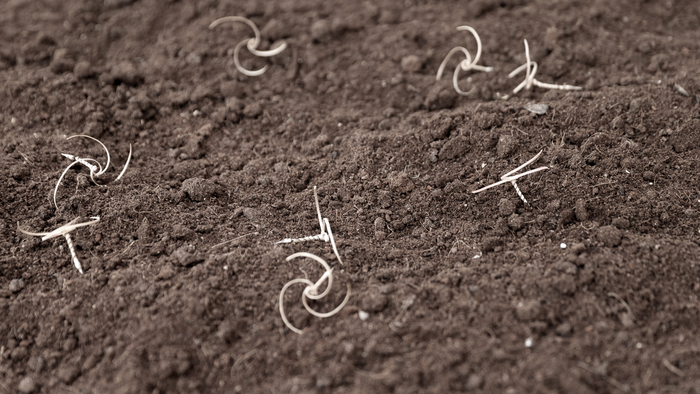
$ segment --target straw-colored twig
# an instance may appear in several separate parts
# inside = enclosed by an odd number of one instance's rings
[[[18,227],[18,231],[24,234],[34,236],[40,236],[42,241],[54,238],[60,236],[64,236],[67,242],[72,258],[74,265],[82,275],[84,273],[80,262],[78,258],[71,238],[69,233],[76,229],[81,227],[93,225],[100,221],[100,217],[91,217],[91,221],[80,223],[75,223],[81,218],[77,218],[62,226],[50,232],[32,232],[24,230],[19,227],[19,223],[17,223]]]
[[[537,160],[544,151],[540,151],[539,153],[522,165],[511,171],[505,174],[501,177],[501,181],[492,184],[477,190],[471,192],[474,193],[478,193],[499,185],[505,183],[510,182],[514,187],[518,195],[525,204],[529,204],[517,185],[516,180],[521,177],[540,171],[548,169],[549,168],[545,166],[530,170],[520,174],[512,175]]]

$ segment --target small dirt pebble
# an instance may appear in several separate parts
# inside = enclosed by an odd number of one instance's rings
[[[571,252],[577,255],[579,255],[587,250],[585,244],[581,243],[575,243],[571,245],[570,244],[570,248]]]
[[[193,236],[194,235],[194,231],[188,227],[181,224],[175,224],[172,228],[172,237],[177,240],[189,238]]]
[[[578,270],[577,266],[570,262],[562,260],[560,260],[554,264],[553,268],[558,271],[564,273],[572,275],[575,275],[578,271]]]
[[[407,193],[411,192],[414,188],[414,184],[410,178],[405,172],[401,171],[393,171],[388,175],[388,179],[389,187],[393,190],[400,193]]]
[[[655,177],[655,174],[651,171],[644,171],[642,175],[643,180],[650,182],[654,181]]]
[[[255,102],[250,104],[249,104],[244,107],[242,112],[245,117],[252,118],[256,118],[262,114],[264,109],[263,104],[259,102]]]
[[[573,210],[568,208],[563,210],[560,214],[559,223],[563,226],[564,226],[573,222],[576,218],[575,214]]]
[[[380,312],[386,308],[388,304],[389,300],[387,296],[379,293],[380,292],[370,292],[361,299],[360,304],[360,308],[365,311],[372,313]]]
[[[603,226],[598,229],[597,234],[597,239],[601,242],[608,247],[615,247],[621,244],[622,236],[620,230],[613,226]]]
[[[465,385],[465,389],[470,391],[471,390],[476,390],[481,388],[483,384],[483,379],[480,375],[476,374],[470,374]]]
[[[575,281],[573,277],[569,275],[562,275],[555,279],[554,283],[554,287],[563,295],[567,295],[569,296],[575,294],[577,290],[577,286]]]
[[[12,293],[17,293],[22,290],[25,286],[25,283],[23,279],[14,279],[10,281],[8,288]]]
[[[630,223],[628,219],[622,218],[617,218],[613,219],[611,224],[619,229],[624,230],[629,228],[630,227]]]
[[[20,382],[18,386],[18,390],[22,393],[26,393],[27,394],[32,393],[36,391],[38,387],[35,381],[32,377],[27,376],[23,378]]]
[[[321,19],[312,23],[310,30],[311,38],[317,41],[321,41],[328,40],[331,32],[331,25],[329,21],[325,19]]]
[[[496,148],[497,148],[497,154],[499,158],[503,158],[508,156],[512,154],[515,150],[517,148],[518,144],[517,138],[510,134],[501,134],[499,138]]]
[[[92,77],[94,75],[94,71],[91,64],[86,61],[81,61],[76,63],[74,69],[73,67],[73,72],[76,77],[80,79],[84,79]]]
[[[517,214],[513,214],[508,217],[508,227],[512,229],[513,231],[517,231],[521,230],[524,226],[524,221],[522,217]]]
[[[516,315],[519,320],[525,322],[535,320],[539,317],[542,311],[541,306],[539,301],[535,300],[529,300],[521,302],[517,305],[516,310]]]
[[[193,201],[198,202],[205,201],[216,195],[218,189],[216,184],[211,180],[200,178],[189,178],[182,182],[181,190]]]
[[[142,74],[137,70],[133,63],[127,61],[123,61],[115,65],[111,68],[111,75],[114,79],[115,82],[121,82],[127,85],[135,86],[142,82],[144,78]]]
[[[60,74],[70,72],[72,72],[75,66],[75,64],[73,60],[65,58],[59,58],[51,61],[49,68],[54,74]]]
[[[566,323],[563,323],[556,327],[555,332],[558,336],[563,337],[567,337],[571,334],[572,330],[572,328],[570,324]]]
[[[78,368],[74,366],[64,366],[59,369],[57,373],[57,377],[65,384],[71,384],[81,374]]]
[[[415,55],[409,55],[402,58],[401,63],[401,67],[405,72],[414,73],[420,71],[423,66],[423,63],[419,57]]]
[[[11,167],[10,172],[10,176],[16,180],[21,181],[30,177],[31,173],[27,165],[23,164],[19,164]]]
[[[488,237],[483,239],[482,247],[483,251],[488,252],[493,251],[498,247],[500,247],[503,243],[503,239],[499,237]]]
[[[444,85],[440,84],[435,86],[429,91],[424,103],[424,105],[428,110],[433,111],[452,108],[455,104],[459,96],[455,93],[451,85]]]
[[[438,156],[440,160],[448,160],[460,157],[464,155],[469,149],[469,141],[467,137],[461,135],[450,139],[443,145],[439,152]]]
[[[630,328],[634,326],[634,321],[633,316],[628,313],[624,312],[619,315],[619,317],[620,321],[625,328]]]
[[[582,199],[578,199],[575,204],[575,211],[576,219],[579,221],[585,221],[589,220],[589,214],[587,210],[586,202]]]
[[[500,199],[498,206],[498,211],[500,216],[502,217],[506,217],[510,216],[514,214],[516,210],[516,205],[514,204],[512,200],[504,198],[505,199]]]
[[[10,358],[14,361],[24,360],[28,355],[29,354],[28,349],[24,346],[19,346],[11,351],[10,356]]]
[[[204,257],[197,253],[192,253],[190,246],[182,246],[173,252],[171,256],[173,262],[181,266],[191,266],[195,265],[204,261]]]

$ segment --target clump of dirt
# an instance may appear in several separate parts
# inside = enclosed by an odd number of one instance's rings
[[[359,3],[334,1],[111,1],[37,2],[22,0],[1,3],[0,58],[2,109],[0,113],[0,185],[0,392],[325,392],[700,392],[700,359],[697,324],[700,319],[699,217],[697,112],[700,107],[696,28],[700,10],[691,0],[579,4],[563,1],[475,1],[465,5],[424,1]],[[308,315],[301,304],[285,305],[290,321],[305,333],[292,333],[279,317],[279,290],[292,278],[321,276],[317,265],[284,259],[297,250],[318,254],[332,265],[337,282],[351,284],[351,300],[340,313],[324,320]],[[53,188],[75,146],[65,136],[88,133],[110,147],[112,163],[125,163],[132,143],[133,159],[124,177],[103,187],[91,184],[79,168],[70,169],[60,187],[58,210],[52,204]],[[472,39],[454,28],[466,24],[475,28],[483,41],[483,60],[494,72],[460,72],[460,87],[474,90],[470,97],[457,96],[450,77],[436,82],[436,70],[451,47],[466,46],[475,56]],[[261,51],[287,42],[287,50],[269,60],[240,53],[244,68],[270,67],[262,77],[240,75],[232,62],[235,45],[253,34],[244,26],[209,30],[211,21],[227,15],[243,15],[262,27]],[[43,232],[78,216],[100,216],[101,221],[72,238],[86,274],[76,272],[63,239],[44,242],[17,232],[17,224]],[[566,92],[535,87],[501,101],[520,81],[506,75],[525,61],[523,38],[528,40],[541,82],[583,86],[584,91]],[[321,213],[331,221],[343,265],[326,242],[274,246],[280,239],[319,233],[312,188],[318,186]],[[542,151],[537,165],[550,168],[517,180],[529,204],[523,203],[509,184],[472,195]],[[345,293],[334,291],[310,306],[324,312],[342,303]],[[85,145],[85,154],[102,158],[100,148]],[[104,176],[116,178],[119,170],[111,167]]]

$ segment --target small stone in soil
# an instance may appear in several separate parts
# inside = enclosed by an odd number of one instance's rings
[[[621,244],[622,236],[621,231],[613,226],[603,226],[598,229],[597,235],[597,239],[601,242],[608,247],[615,247]]]
[[[403,71],[411,73],[415,73],[421,70],[423,63],[419,57],[415,55],[409,55],[402,58],[401,63],[401,67]]]
[[[571,333],[572,329],[569,323],[561,323],[555,330],[556,334],[561,337],[568,337]]]
[[[12,279],[8,287],[9,289],[12,293],[16,293],[20,291],[24,288],[25,284],[23,279]]]
[[[32,378],[28,376],[21,380],[19,384],[18,389],[21,393],[32,393],[36,391],[37,389],[37,385],[33,378]]]
[[[536,300],[530,300],[519,303],[516,308],[516,314],[517,318],[521,321],[530,321],[534,320],[540,316],[541,310],[540,302]]]

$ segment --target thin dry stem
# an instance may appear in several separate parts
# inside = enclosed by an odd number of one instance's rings
[[[516,190],[516,192],[519,196],[524,202],[525,204],[529,204],[517,185],[515,181],[520,178],[527,175],[544,170],[548,169],[548,167],[544,166],[515,175],[511,175],[537,160],[543,152],[542,149],[539,153],[525,163],[515,169],[510,171],[502,176],[500,181],[494,183],[477,190],[471,192],[474,194],[481,192],[499,185],[505,183],[511,183]]]
[[[332,247],[335,254],[341,264],[344,264],[339,254],[336,243],[327,218],[322,218],[317,193],[317,187],[314,185],[314,198],[321,231],[320,234],[298,238],[286,238],[275,243],[275,245],[293,243],[301,243],[309,241],[316,241],[331,242]]]
[[[72,261],[74,265],[82,275],[84,273],[80,262],[78,258],[71,238],[69,233],[78,228],[93,225],[100,221],[100,217],[91,217],[91,221],[80,223],[74,223],[81,218],[78,217],[66,224],[50,232],[32,232],[24,230],[19,227],[19,223],[17,223],[18,227],[17,226],[18,231],[24,234],[34,236],[41,236],[43,241],[60,236],[64,236],[68,245],[72,257]]]

